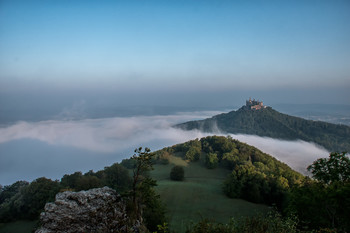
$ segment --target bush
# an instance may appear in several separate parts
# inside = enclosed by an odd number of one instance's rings
[[[183,181],[184,179],[184,171],[183,167],[179,166],[176,166],[172,168],[170,174],[170,179],[172,180],[179,181]]]

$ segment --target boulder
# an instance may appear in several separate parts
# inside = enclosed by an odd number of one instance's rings
[[[74,192],[69,191],[63,192],[57,194],[54,203],[47,203],[45,206],[44,212],[41,213],[40,218],[42,226],[35,233],[64,232],[66,233],[75,232],[139,232],[140,224],[134,224],[134,226],[129,226],[129,221],[126,211],[126,206],[117,192],[109,187],[104,187],[102,188],[97,188],[86,191]]]

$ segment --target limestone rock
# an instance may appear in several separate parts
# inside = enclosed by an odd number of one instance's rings
[[[128,224],[128,217],[125,209],[125,205],[121,199],[120,195],[114,190],[108,187],[103,187],[89,190],[87,191],[74,192],[68,191],[56,194],[55,203],[46,203],[44,211],[40,217],[42,227],[35,232],[39,233],[64,232],[66,233],[75,232],[138,232],[139,226],[129,227]]]

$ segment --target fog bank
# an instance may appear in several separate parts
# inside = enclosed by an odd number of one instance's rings
[[[75,121],[63,121],[21,122],[0,129],[0,184],[9,184],[19,179],[30,180],[43,176],[55,179],[61,178],[64,174],[79,171],[97,170],[128,157],[132,156],[134,148],[141,146],[148,147],[153,151],[192,139],[204,137],[212,134],[200,132],[196,130],[188,131],[172,128],[174,124],[191,120],[200,119],[218,114],[218,112],[193,112],[162,116],[147,116],[121,117],[98,119],[90,119]],[[249,135],[230,135],[234,138],[252,145],[286,163],[296,170],[305,173],[305,168],[317,158],[327,156],[328,152],[314,144],[301,141],[285,141]],[[216,135],[223,135],[221,132]]]

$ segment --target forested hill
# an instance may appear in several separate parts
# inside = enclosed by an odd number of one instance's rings
[[[186,130],[198,129],[205,132],[214,132],[218,130],[226,133],[241,134],[248,134],[288,140],[295,140],[300,139],[305,141],[317,143],[330,151],[350,151],[350,127],[348,126],[317,121],[307,120],[300,118],[283,114],[269,107],[258,110],[251,110],[243,107],[238,110],[227,113],[220,114],[204,120],[192,121],[176,125],[174,126]]]

